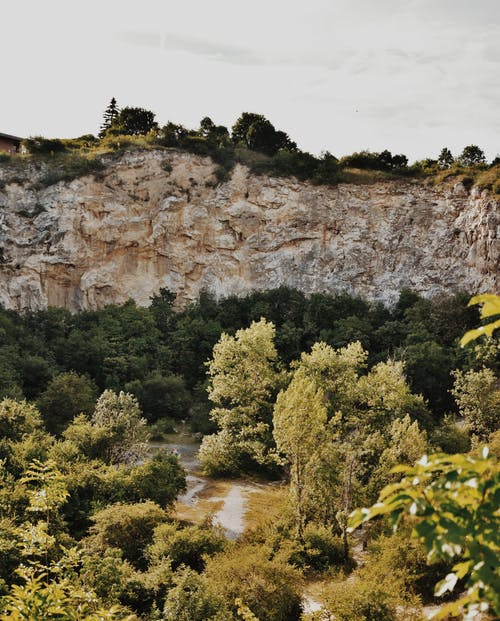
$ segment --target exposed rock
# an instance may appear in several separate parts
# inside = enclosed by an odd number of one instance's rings
[[[458,290],[499,292],[500,223],[499,204],[488,192],[474,189],[469,194],[463,186],[433,186],[420,181],[396,181],[366,185],[344,184],[335,187],[317,186],[289,179],[250,175],[247,169],[237,165],[229,182],[215,186],[213,161],[186,153],[158,151],[134,151],[108,162],[105,172],[36,190],[17,184],[6,185],[0,193],[0,304],[19,310],[46,308],[50,304],[75,310],[95,308],[132,299],[145,306],[161,286],[177,292],[179,305],[196,298],[204,287],[221,297],[286,284],[307,293],[342,290],[391,303],[404,287],[429,295]],[[165,159],[173,166],[170,172],[163,169]]]

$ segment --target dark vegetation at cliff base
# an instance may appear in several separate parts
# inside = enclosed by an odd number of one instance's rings
[[[435,159],[428,158],[409,165],[408,158],[403,154],[393,154],[387,150],[379,152],[361,151],[339,158],[326,151],[318,157],[299,149],[296,143],[283,131],[277,130],[271,122],[261,114],[243,112],[231,129],[216,124],[208,117],[203,118],[198,129],[188,129],[181,125],[169,122],[162,127],[157,123],[153,112],[141,108],[125,107],[120,110],[114,98],[106,110],[98,137],[90,134],[73,139],[50,139],[39,136],[26,139],[23,144],[31,163],[43,162],[50,167],[36,182],[35,187],[44,187],[60,181],[66,181],[84,175],[97,173],[103,168],[102,155],[111,152],[122,152],[136,148],[177,149],[212,158],[217,165],[215,176],[218,182],[227,181],[236,162],[248,166],[253,173],[288,177],[293,176],[303,181],[308,180],[314,184],[361,183],[410,178],[432,178],[438,183],[445,181],[461,181],[467,189],[474,185],[500,194],[500,162],[498,156],[488,165],[482,150],[475,145],[466,146],[460,155],[455,156],[445,147]],[[23,158],[0,154],[1,160],[13,168],[0,184],[29,181],[22,169]]]
[[[245,297],[231,297],[217,301],[208,294],[202,294],[198,302],[181,311],[173,310],[173,294],[165,290],[153,298],[150,308],[138,307],[131,301],[124,305],[73,314],[59,307],[20,315],[12,311],[0,310],[0,395],[33,400],[38,403],[49,429],[57,432],[79,412],[90,413],[97,394],[106,389],[125,390],[137,396],[145,418],[164,432],[183,419],[190,420],[194,431],[207,432],[213,428],[208,416],[209,407],[206,394],[206,363],[222,332],[231,334],[264,316],[276,326],[276,348],[283,365],[287,365],[319,340],[338,349],[358,340],[368,353],[368,368],[389,357],[405,362],[405,373],[412,391],[423,395],[429,407],[422,414],[422,422],[429,430],[442,423],[446,414],[456,414],[456,406],[449,391],[453,383],[452,370],[473,368],[475,364],[469,353],[458,346],[458,338],[478,321],[476,311],[466,307],[467,294],[426,300],[409,291],[403,292],[393,309],[344,294],[314,294],[308,297],[297,291],[283,287],[275,290],[253,293]]]

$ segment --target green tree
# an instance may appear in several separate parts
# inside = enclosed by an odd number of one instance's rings
[[[428,562],[451,559],[457,561],[452,570],[436,587],[435,594],[439,596],[453,590],[459,579],[465,578],[468,586],[466,594],[455,601],[442,607],[434,618],[441,619],[458,615],[462,607],[467,611],[466,618],[473,619],[481,611],[491,610],[495,614],[500,614],[500,581],[498,575],[498,554],[500,550],[500,530],[498,520],[498,499],[500,492],[500,470],[497,460],[489,456],[486,447],[479,458],[468,455],[438,455],[425,456],[413,466],[398,466],[393,471],[403,476],[400,481],[384,488],[377,503],[369,509],[357,509],[351,516],[350,527],[354,529],[364,522],[382,515],[389,515],[395,528],[399,525],[403,516],[407,516],[413,526],[413,535],[422,541],[426,549]]]
[[[307,466],[314,452],[321,443],[326,430],[327,414],[322,391],[317,389],[314,383],[306,377],[297,373],[286,390],[279,393],[274,410],[273,423],[273,433],[278,451],[285,455],[290,465],[291,475],[291,489],[294,501],[296,516],[297,537],[302,538],[303,530],[305,523],[305,489],[307,485]]]
[[[154,422],[163,418],[167,418],[176,420],[187,419],[189,415],[189,410],[191,403],[191,398],[183,377],[178,375],[163,376],[157,372],[147,376],[144,380],[136,380],[127,384],[125,388],[136,396],[145,417],[148,422]]]
[[[103,121],[98,135],[101,138],[105,136],[107,130],[111,127],[118,116],[120,111],[119,110],[116,100],[113,96],[110,102],[104,113],[103,117]]]
[[[96,399],[96,388],[94,383],[85,376],[70,371],[56,376],[51,380],[46,389],[40,396],[38,400],[38,405],[48,430],[53,433],[60,434],[75,416],[80,413],[89,414],[93,411]]]
[[[500,398],[500,390],[498,386],[498,379],[490,369],[484,368],[478,371],[471,370],[466,372],[460,371],[455,372],[455,381],[452,392],[456,400],[460,414],[464,417],[471,432],[482,441],[487,441],[490,434],[499,428]]]
[[[478,146],[474,145],[467,145],[463,150],[458,159],[461,164],[465,166],[473,166],[478,164],[482,164],[486,162],[485,154]]]
[[[125,107],[120,111],[113,124],[111,125],[110,130],[117,131],[125,135],[144,135],[157,128],[157,124],[155,120],[155,113],[151,111],[138,107]]]
[[[105,430],[109,440],[106,458],[107,462],[113,464],[120,463],[135,464],[142,460],[147,453],[147,443],[149,439],[149,433],[146,426],[146,421],[142,418],[138,402],[133,395],[121,391],[117,394],[110,390],[105,390],[98,400],[91,421],[92,425]]]
[[[237,331],[234,337],[223,334],[213,350],[213,357],[208,364],[208,373],[210,380],[208,391],[209,397],[215,406],[211,412],[212,419],[217,423],[219,431],[216,437],[208,436],[204,438],[200,452],[200,460],[205,469],[216,470],[219,461],[219,471],[231,471],[221,458],[225,452],[234,455],[236,463],[231,463],[230,468],[242,469],[263,466],[269,466],[274,462],[271,453],[273,446],[271,425],[273,397],[280,377],[277,372],[277,353],[273,342],[275,331],[273,324],[262,319],[258,322],[253,322],[249,328]]]
[[[441,151],[438,158],[438,164],[441,169],[447,169],[451,167],[455,160],[451,152],[448,148],[444,147]]]
[[[117,548],[121,550],[125,559],[129,561],[139,569],[144,569],[147,564],[146,547],[152,543],[154,530],[158,525],[167,520],[167,516],[164,510],[153,502],[148,501],[140,503],[127,504],[119,503],[108,506],[95,513],[92,519],[94,523],[90,530],[90,536],[87,542],[91,550],[98,552],[110,547]]]

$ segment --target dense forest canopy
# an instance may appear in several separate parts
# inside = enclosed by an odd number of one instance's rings
[[[427,299],[404,290],[393,309],[346,295],[314,294],[308,297],[297,291],[284,287],[275,290],[253,293],[243,298],[233,297],[217,300],[207,293],[202,294],[198,302],[180,311],[173,308],[174,295],[165,290],[153,297],[149,308],[138,307],[131,301],[121,306],[108,306],[101,310],[73,314],[59,307],[20,315],[12,311],[0,310],[1,348],[0,395],[37,401],[50,431],[66,424],[78,413],[90,413],[97,397],[104,389],[125,390],[135,395],[149,423],[191,419],[194,430],[204,432],[211,427],[207,417],[206,363],[223,331],[230,335],[262,317],[274,324],[276,331],[275,344],[281,365],[286,366],[319,340],[337,349],[358,340],[368,353],[368,369],[389,357],[404,361],[405,373],[412,391],[423,395],[429,407],[428,426],[437,423],[446,413],[457,413],[457,406],[450,392],[454,379],[452,373],[455,369],[467,370],[478,366],[468,351],[458,347],[458,341],[463,333],[477,324],[477,311],[466,306],[467,294]]]
[[[175,310],[173,293],[162,289],[145,309],[132,303],[74,314],[59,308],[22,314],[0,309],[0,612],[1,621],[26,619],[171,621],[293,621],[323,618],[303,613],[303,580],[324,580],[323,613],[345,621],[421,621],[423,604],[435,603],[433,585],[449,573],[439,589],[443,593],[474,578],[474,606],[496,605],[491,552],[497,544],[491,508],[498,486],[499,348],[495,335],[463,350],[459,339],[479,324],[478,311],[468,306],[466,293],[427,299],[405,290],[392,309],[344,294],[305,294],[284,287],[218,300],[206,293],[184,310]],[[459,456],[469,470],[480,467],[485,476],[477,493],[466,479],[452,479],[470,492],[465,526],[492,523],[479,551],[469,543],[463,560],[453,531],[445,525],[442,538],[411,539],[412,515],[399,516],[399,532],[393,533],[386,518],[350,536],[348,518],[354,508],[375,502],[383,486],[408,485],[392,468],[398,464],[410,466],[425,453],[437,451],[444,455],[422,466],[442,503],[448,501],[446,484],[430,468],[452,468]],[[186,474],[174,453],[164,449],[151,456],[151,437],[161,438],[181,424],[189,424],[201,439],[200,465],[209,476],[258,476],[260,481],[289,481],[289,488],[275,487],[274,515],[257,523],[236,542],[228,541],[222,528],[208,518],[197,522],[175,520],[174,501],[186,488]],[[489,442],[493,457],[476,457],[483,442]],[[428,550],[437,550],[433,565],[427,567]],[[496,313],[483,314],[488,323]],[[411,484],[417,502],[419,488]],[[489,589],[480,587],[486,575]]]

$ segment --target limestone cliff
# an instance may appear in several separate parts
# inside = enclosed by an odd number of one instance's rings
[[[95,308],[132,299],[145,306],[161,286],[177,292],[179,304],[196,298],[203,287],[220,296],[287,284],[307,293],[342,290],[391,303],[402,288],[411,288],[427,295],[458,290],[499,291],[500,221],[499,202],[484,191],[474,190],[469,194],[462,185],[437,187],[420,181],[383,182],[370,185],[342,184],[336,187],[314,186],[291,179],[253,176],[243,166],[237,166],[228,182],[216,186],[212,160],[185,153],[158,151],[137,151],[107,160],[104,172],[37,190],[27,184],[7,183],[0,193],[0,305],[19,310],[44,308],[50,304],[75,309]]]

